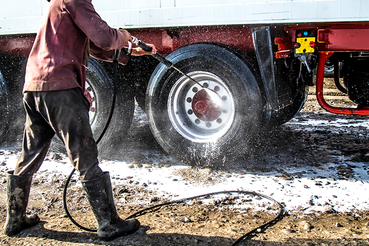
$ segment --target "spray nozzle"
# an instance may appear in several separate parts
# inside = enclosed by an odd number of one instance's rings
[[[219,95],[219,94],[212,90],[206,88],[201,84],[197,81],[173,65],[171,61],[167,60],[165,57],[158,53],[151,55],[166,66],[174,69],[184,76],[186,77],[201,87],[208,95],[211,99],[212,102],[220,106],[222,105],[222,100]],[[132,38],[132,42],[139,47],[146,51],[151,51],[153,47],[151,47],[142,41],[133,36],[131,36]]]

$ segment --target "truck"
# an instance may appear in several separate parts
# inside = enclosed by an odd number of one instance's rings
[[[90,57],[86,85],[86,97],[91,101],[90,124],[96,137],[101,135],[107,123],[110,110],[115,107],[110,123],[99,145],[101,149],[113,148],[120,141],[124,141],[132,120],[136,103],[146,112],[151,131],[155,139],[169,155],[186,164],[203,166],[216,165],[220,166],[252,151],[256,147],[255,142],[266,132],[291,120],[301,109],[306,101],[309,86],[316,86],[316,94],[319,104],[328,111],[336,114],[369,115],[368,69],[369,65],[369,1],[364,0],[168,0],[94,0],[93,5],[104,20],[112,27],[127,29],[132,35],[143,41],[155,44],[157,51],[188,77],[148,56],[132,58],[126,66],[118,66],[118,83],[114,84],[113,65]],[[14,138],[23,123],[20,119],[22,114],[21,95],[26,61],[34,40],[42,14],[49,5],[46,0],[14,0],[0,7],[0,87],[1,115],[0,136],[3,142]],[[355,103],[355,107],[345,108],[336,107],[326,102],[323,95],[325,64],[334,64],[334,78],[337,88],[344,93]],[[202,87],[213,91],[218,94],[222,102],[215,107]],[[113,94],[117,100],[113,106]],[[194,83],[188,76],[200,83]]]

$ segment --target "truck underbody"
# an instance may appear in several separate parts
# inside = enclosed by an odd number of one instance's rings
[[[316,84],[317,98],[322,107],[333,113],[364,115],[369,115],[368,58],[367,53],[369,49],[366,39],[369,35],[369,22],[350,22],[348,23],[300,23],[296,24],[200,26],[133,29],[129,30],[132,35],[142,40],[155,44],[159,52],[184,72],[221,96],[224,106],[221,110],[210,107],[205,96],[199,93],[199,87],[182,75],[149,57],[132,58],[128,65],[119,69],[117,104],[113,120],[106,135],[100,145],[105,149],[117,147],[114,142],[123,140],[132,120],[135,100],[141,108],[146,111],[154,137],[167,153],[187,164],[206,166],[216,163],[221,165],[251,151],[254,147],[254,141],[267,131],[288,121],[298,113],[306,100],[308,87]],[[0,131],[1,140],[18,139],[23,126],[18,115],[23,115],[21,90],[23,83],[26,60],[32,46],[35,34],[0,36],[0,82],[1,90],[0,99],[3,106],[0,115],[4,119]],[[112,64],[101,62],[91,58],[87,76],[87,96],[92,103],[90,114],[93,131],[98,137],[106,123],[108,109],[111,105],[113,90]],[[336,86],[358,105],[356,108],[337,108],[326,103],[323,96],[323,83],[325,66],[327,59],[334,64]],[[193,103],[201,101],[207,109],[206,113],[215,117],[206,118]]]

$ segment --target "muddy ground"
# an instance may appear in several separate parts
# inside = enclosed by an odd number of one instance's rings
[[[277,207],[273,205],[263,210],[239,210],[227,205],[240,203],[239,199],[233,197],[221,200],[212,200],[209,204],[197,199],[184,204],[177,204],[163,207],[159,210],[140,216],[142,226],[137,233],[107,242],[99,241],[95,233],[84,231],[76,227],[67,217],[63,209],[62,196],[66,175],[62,174],[45,177],[40,174],[34,177],[28,213],[38,213],[42,222],[34,227],[23,231],[15,237],[7,237],[0,231],[0,245],[231,245],[241,236],[268,221],[276,215]],[[304,131],[303,127],[294,124],[310,118],[333,119],[340,118],[353,118],[353,116],[338,116],[327,113],[320,108],[312,95],[295,120],[275,130],[253,155],[242,158],[223,170],[209,171],[209,177],[224,176],[242,172],[256,173],[279,170],[280,176],[291,180],[295,177],[286,171],[288,166],[306,166],[307,173],[310,167],[318,167],[327,162],[335,162],[337,151],[352,161],[369,163],[367,129],[346,127],[345,134],[335,134],[328,128],[320,128],[315,131]],[[330,210],[307,214],[302,211],[285,213],[281,220],[264,230],[260,230],[248,240],[242,241],[239,245],[369,245],[369,208],[360,211],[356,210],[340,213]],[[115,198],[120,201],[123,196],[125,201],[117,206],[119,215],[124,218],[146,207],[168,201],[170,199],[157,196],[156,191],[146,184],[138,184],[128,178],[123,181],[125,185],[118,185],[112,179]],[[153,158],[159,156],[163,166],[175,165],[176,161],[165,155],[155,143],[150,133],[148,125],[136,120],[130,130],[128,142],[122,152],[127,160],[137,166],[150,161],[143,153],[148,151],[152,153]],[[73,180],[67,196],[71,214],[81,225],[90,228],[96,228],[96,224],[77,180]],[[4,194],[6,187],[5,168],[0,174],[0,226],[4,225],[6,214],[5,199]],[[329,89],[326,94],[333,103],[350,104],[339,92]],[[350,180],[352,173],[349,166],[336,165],[340,179]],[[16,154],[20,149],[15,147],[12,149],[0,150],[0,155]],[[195,173],[182,174],[187,180],[205,178]],[[52,152],[46,157],[58,161],[60,154]],[[368,172],[368,165],[364,165],[364,171]],[[250,197],[246,199],[262,199],[258,197]],[[141,203],[135,202],[138,196]],[[7,164],[1,163],[0,167]]]

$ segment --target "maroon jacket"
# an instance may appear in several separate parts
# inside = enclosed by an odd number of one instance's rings
[[[112,61],[114,49],[122,49],[125,45],[124,35],[118,31],[109,27],[96,12],[90,0],[51,0],[50,5],[42,21],[27,63],[26,72],[26,76],[23,91],[48,91],[69,89],[79,87],[84,91],[84,87],[86,76],[86,66],[88,57],[87,52],[99,59]],[[120,64],[126,64],[130,56],[122,52],[119,61]]]

